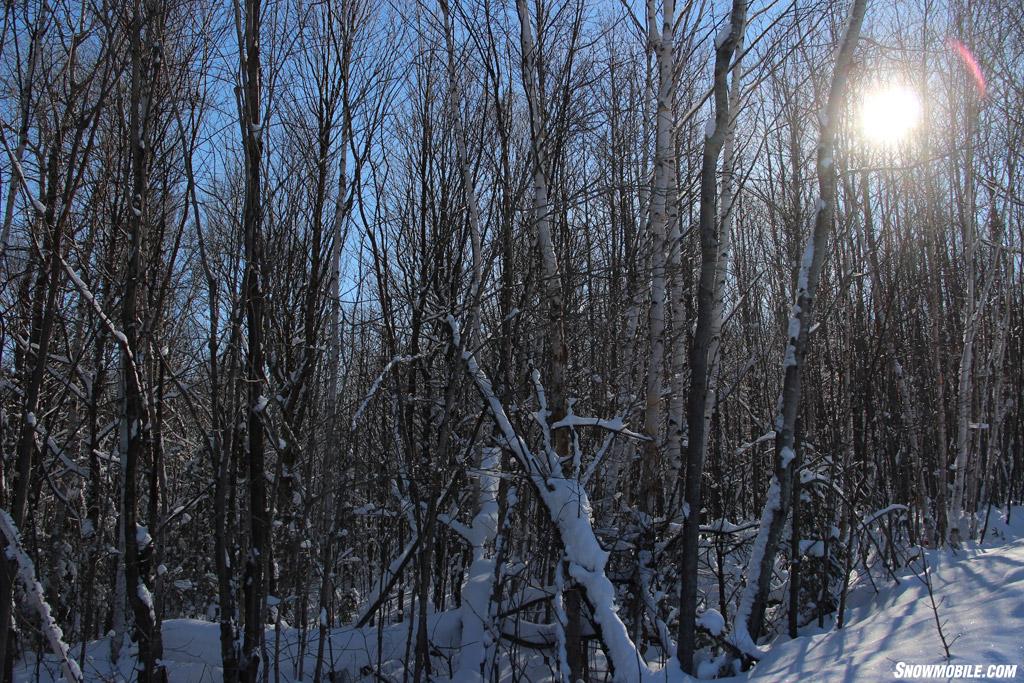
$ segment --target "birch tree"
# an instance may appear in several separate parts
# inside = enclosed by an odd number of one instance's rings
[[[747,581],[734,622],[733,642],[745,655],[756,658],[762,654],[756,643],[761,631],[778,546],[788,513],[795,473],[793,468],[796,422],[800,406],[802,366],[807,356],[810,332],[813,321],[813,306],[829,237],[835,215],[836,179],[834,164],[835,142],[848,81],[867,6],[867,0],[854,0],[836,57],[826,102],[820,114],[820,130],[816,153],[816,167],[818,178],[818,199],[815,209],[812,235],[806,246],[800,266],[797,290],[787,329],[787,343],[783,361],[784,382],[775,423],[775,456],[774,471],[748,566]]]
[[[698,571],[697,567],[703,473],[707,442],[709,403],[713,405],[714,397],[709,395],[709,378],[716,364],[722,321],[722,292],[725,286],[725,250],[720,250],[720,244],[729,242],[721,233],[729,227],[719,222],[718,160],[723,145],[733,126],[728,78],[737,46],[741,44],[746,21],[747,6],[745,0],[734,0],[728,22],[716,39],[713,83],[714,117],[706,128],[700,180],[700,217],[701,266],[698,287],[698,315],[690,363],[691,376],[687,412],[688,436],[684,488],[684,520],[680,568],[681,586],[678,655],[682,669],[693,674]],[[733,72],[733,78],[739,80],[739,68]],[[732,202],[731,187],[725,200]],[[731,205],[723,210],[731,212]]]

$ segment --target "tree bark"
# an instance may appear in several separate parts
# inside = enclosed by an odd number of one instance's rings
[[[121,324],[124,336],[120,346],[121,417],[119,427],[122,468],[122,532],[124,536],[124,565],[126,594],[134,619],[134,633],[143,667],[139,679],[145,682],[166,681],[166,673],[160,662],[162,655],[162,641],[152,593],[147,558],[152,552],[153,540],[146,527],[139,525],[137,516],[139,463],[145,448],[144,434],[149,429],[145,406],[141,358],[136,354],[146,344],[140,333],[139,299],[143,275],[142,246],[148,207],[149,118],[159,57],[154,23],[158,20],[151,4],[136,0],[132,12],[130,40],[131,64],[131,96],[129,126],[131,157],[129,192],[127,199],[129,247],[121,309]]]
[[[245,179],[243,223],[245,267],[243,281],[243,294],[246,320],[247,352],[245,359],[245,379],[248,405],[247,444],[247,461],[249,549],[245,561],[245,576],[243,584],[244,610],[244,635],[240,666],[241,680],[251,683],[257,682],[263,657],[262,646],[264,631],[263,609],[266,595],[265,579],[270,537],[269,513],[266,486],[264,412],[268,402],[265,392],[263,335],[264,315],[263,288],[264,270],[262,225],[263,219],[261,166],[263,153],[262,83],[260,35],[261,23],[261,0],[245,0],[244,14],[235,0],[235,10],[240,60],[239,113],[245,156]]]
[[[710,357],[714,346],[716,356],[722,317],[720,309],[716,315],[715,308],[722,305],[721,296],[716,296],[716,273],[724,279],[724,257],[719,251],[718,191],[717,170],[719,156],[732,122],[728,77],[735,51],[741,40],[746,21],[747,0],[733,0],[728,26],[716,41],[713,90],[715,119],[707,126],[701,166],[699,223],[701,251],[701,265],[698,286],[698,317],[690,359],[691,379],[687,409],[688,438],[684,482],[684,521],[680,565],[681,587],[678,639],[678,657],[683,670],[692,675],[695,640],[700,514],[702,503],[702,483],[709,423],[709,374],[716,361]],[[738,71],[733,77],[738,81]]]
[[[664,509],[663,487],[659,476],[661,419],[663,414],[662,379],[665,343],[666,253],[667,246],[666,233],[668,206],[675,198],[672,168],[675,164],[673,136],[673,103],[676,79],[674,53],[674,0],[664,1],[660,36],[656,26],[655,0],[648,0],[647,6],[649,46],[656,54],[659,76],[656,117],[654,186],[650,196],[648,220],[651,255],[651,296],[648,324],[648,336],[650,347],[646,378],[645,431],[652,438],[644,444],[641,468],[640,501],[642,510],[648,518],[660,516]]]
[[[821,127],[816,155],[819,196],[815,212],[813,233],[804,253],[797,283],[796,299],[789,318],[786,349],[783,362],[784,377],[776,423],[774,471],[748,567],[747,580],[736,617],[733,637],[735,645],[747,656],[757,657],[763,654],[755,644],[761,632],[776,554],[789,509],[793,480],[793,467],[796,423],[800,405],[802,367],[807,354],[810,329],[813,324],[813,305],[835,211],[836,177],[833,161],[835,142],[848,80],[868,0],[853,0],[848,25],[838,51],[826,106],[820,115]]]

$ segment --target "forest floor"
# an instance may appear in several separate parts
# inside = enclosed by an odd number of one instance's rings
[[[981,665],[982,677],[960,676],[969,680],[999,680],[989,676],[989,665],[1018,665],[1013,680],[1024,680],[1024,509],[1014,508],[1009,526],[993,509],[984,545],[968,544],[960,551],[932,550],[925,552],[939,619],[951,656],[947,661],[919,558],[909,563],[917,570],[907,569],[897,574],[898,583],[879,584],[877,595],[869,583],[851,590],[844,629],[836,630],[827,622],[820,630],[816,625],[807,629],[797,639],[773,643],[770,652],[745,678],[768,681],[812,681],[843,682],[916,680],[905,674],[926,674],[907,667],[914,665]],[[952,676],[940,675],[931,680],[957,680]]]
[[[899,673],[935,674],[906,668],[915,665],[981,665],[981,669],[962,669],[950,677],[947,672],[930,680],[996,680],[986,674],[1013,673],[1013,680],[1024,680],[1024,508],[1014,508],[1010,525],[993,509],[985,544],[970,543],[960,551],[932,550],[925,552],[940,624],[951,654],[947,661],[928,590],[922,577],[920,557],[888,583],[861,579],[850,592],[845,627],[837,631],[830,622],[805,628],[797,639],[777,639],[767,656],[749,672],[724,680],[807,681],[850,682],[916,679]],[[401,667],[410,633],[407,623],[381,628],[335,629],[325,647],[325,659],[335,662],[335,671],[348,671],[348,681],[402,680]],[[219,625],[199,620],[173,619],[163,622],[164,660],[172,683],[215,683],[220,680]],[[89,643],[83,669],[87,681],[131,681],[135,661],[130,652],[116,664],[110,663],[108,639]],[[453,610],[435,615],[428,621],[439,662],[456,662],[459,637],[459,613]],[[279,652],[280,671],[270,674],[269,681],[298,681],[297,630],[267,631],[268,650]],[[15,671],[15,681],[61,681],[56,660],[32,655]],[[503,680],[548,680],[550,666],[539,657],[517,670],[505,667]],[[312,632],[300,680],[312,680],[317,649],[316,634]],[[988,668],[999,665],[1017,666],[1016,673]],[[79,645],[71,648],[76,659],[82,653]]]

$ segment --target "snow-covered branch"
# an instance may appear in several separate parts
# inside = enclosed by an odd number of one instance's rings
[[[63,641],[63,632],[53,618],[50,607],[45,598],[43,588],[36,579],[34,564],[22,547],[19,532],[12,518],[6,510],[0,509],[0,529],[6,541],[6,555],[16,563],[16,578],[23,590],[27,601],[36,612],[42,632],[48,643],[53,654],[59,658],[65,679],[72,683],[80,683],[83,679],[81,670],[77,662],[71,657],[69,646]]]

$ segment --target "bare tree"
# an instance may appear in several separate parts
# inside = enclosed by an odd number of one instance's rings
[[[836,177],[834,165],[835,142],[855,48],[858,42],[867,6],[867,0],[855,0],[836,58],[826,103],[820,114],[821,127],[816,152],[816,167],[818,178],[818,200],[815,206],[813,232],[804,252],[800,266],[796,297],[789,318],[786,349],[783,362],[784,380],[775,427],[775,455],[774,472],[748,568],[747,582],[735,620],[734,642],[748,656],[756,657],[760,653],[756,641],[761,632],[778,544],[786,521],[794,479],[798,475],[793,468],[796,426],[801,394],[801,370],[807,355],[811,327],[813,323],[813,306],[826,250],[828,238],[834,219],[836,195]]]

